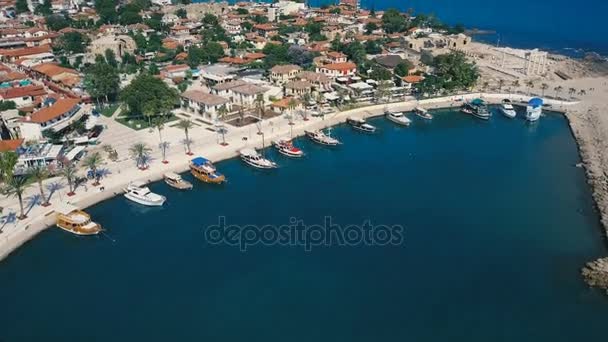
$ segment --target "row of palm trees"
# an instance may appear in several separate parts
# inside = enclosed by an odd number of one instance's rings
[[[578,90],[575,88],[569,88],[568,93],[571,98],[578,94],[580,96],[586,95],[586,90],[582,89]],[[530,96],[531,90],[535,88],[535,82],[531,80],[527,80],[524,84],[526,86],[528,95]],[[559,96],[565,89],[561,86],[557,86],[553,88],[556,98],[559,98]],[[547,83],[541,83],[540,88],[542,92],[542,96],[544,97],[546,92],[550,87]],[[505,85],[505,80],[500,79],[497,81],[498,85],[498,90],[502,92],[502,89]],[[514,80],[511,84],[511,86],[518,89],[521,85],[519,80]],[[484,82],[482,85],[483,90],[488,89],[490,85],[489,82]]]

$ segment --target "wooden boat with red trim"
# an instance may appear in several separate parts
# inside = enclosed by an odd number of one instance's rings
[[[206,183],[219,184],[227,181],[223,174],[219,173],[213,163],[207,159],[202,157],[197,157],[192,159],[190,163],[190,170],[192,175],[196,178]]]
[[[103,230],[100,224],[93,222],[88,214],[74,206],[66,203],[62,203],[54,210],[57,214],[57,220],[56,225],[60,228],[71,233],[78,235],[94,235],[98,234]]]

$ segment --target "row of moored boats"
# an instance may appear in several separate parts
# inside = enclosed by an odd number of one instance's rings
[[[65,230],[78,235],[93,235],[103,231],[101,225],[92,221],[88,214],[71,205],[66,204],[56,209],[57,215],[57,225]],[[166,201],[166,197],[153,192],[142,182],[135,181],[128,184],[124,191],[124,197],[133,202],[147,206],[162,206]],[[197,179],[206,183],[215,184],[221,184],[227,181],[225,176],[221,174],[210,160],[202,157],[196,157],[190,161],[189,167],[192,175]],[[276,163],[268,159],[254,148],[248,148],[240,151],[240,157],[246,164],[259,169],[273,169],[279,167]],[[478,98],[462,105],[460,111],[481,119],[488,120],[491,114],[484,101]],[[326,132],[322,130],[305,131],[306,136],[312,141],[318,144],[331,147],[340,145],[341,141],[331,135],[331,127]],[[304,152],[293,144],[292,139],[279,139],[273,141],[273,145],[280,154],[292,158],[300,158],[304,156]],[[180,175],[171,172],[164,175],[164,180],[167,185],[180,190],[189,190],[193,188],[193,184],[184,179]],[[529,101],[526,112],[526,120],[535,121],[541,116],[543,103],[542,99],[536,98]],[[365,133],[375,133],[377,128],[362,118],[352,117],[346,121],[353,129]],[[385,109],[385,117],[390,121],[401,126],[409,126],[412,121],[402,112]],[[500,111],[509,118],[513,118],[518,114],[510,100],[504,100],[500,107]],[[418,117],[429,121],[434,117],[424,108],[418,107],[413,110]]]

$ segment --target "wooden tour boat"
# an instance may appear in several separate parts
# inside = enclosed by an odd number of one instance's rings
[[[214,165],[208,160],[202,157],[197,157],[191,160],[190,165],[191,174],[196,178],[204,182],[218,184],[226,182],[225,176],[217,171]]]
[[[66,203],[61,203],[55,210],[57,217],[56,225],[60,228],[77,235],[95,235],[99,233],[103,230],[100,224],[93,222],[88,214],[74,206]]]
[[[192,183],[183,179],[180,175],[177,174],[172,172],[167,172],[169,173],[164,174],[164,180],[166,184],[176,189],[183,190],[191,190],[193,187]]]

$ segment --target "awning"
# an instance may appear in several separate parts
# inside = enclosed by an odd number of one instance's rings
[[[79,154],[85,150],[85,147],[81,146],[75,146],[74,148],[67,153],[64,157],[69,161],[71,161],[75,159]]]

